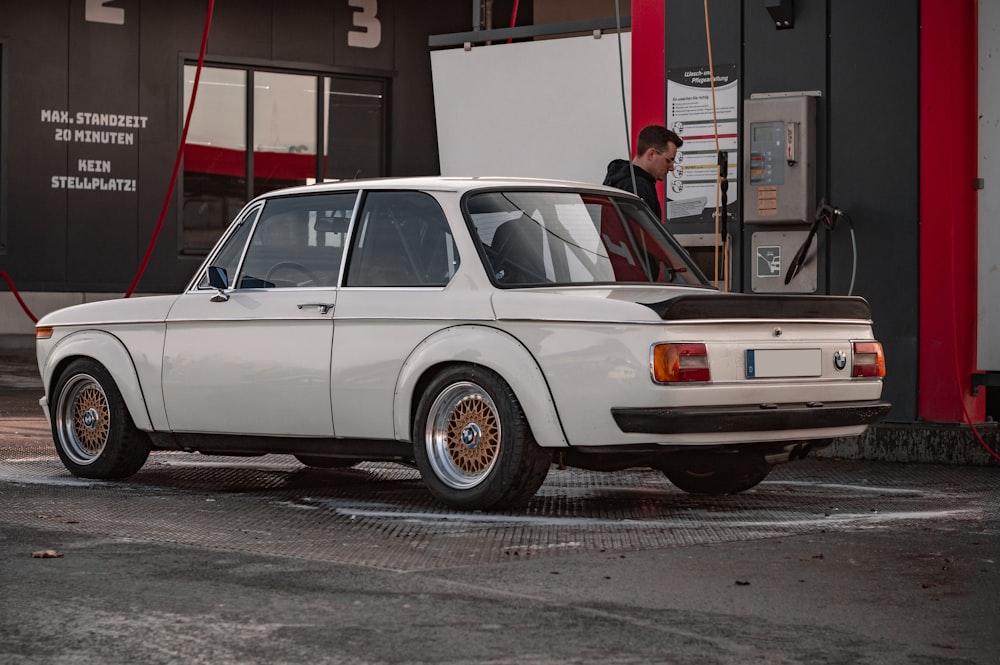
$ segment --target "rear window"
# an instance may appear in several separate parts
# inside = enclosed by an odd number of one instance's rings
[[[641,202],[599,194],[552,191],[488,191],[469,195],[465,201],[465,208],[490,276],[498,286],[522,286],[633,283],[656,283],[707,286],[708,282],[680,246],[669,235]]]

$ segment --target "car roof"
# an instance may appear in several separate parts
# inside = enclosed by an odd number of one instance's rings
[[[634,196],[629,192],[598,184],[564,180],[535,178],[491,176],[419,176],[415,177],[393,177],[332,181],[275,190],[255,197],[260,200],[279,196],[344,191],[380,189],[393,190],[404,189],[434,191],[464,192],[478,189],[513,188],[584,190],[602,190],[619,195]]]

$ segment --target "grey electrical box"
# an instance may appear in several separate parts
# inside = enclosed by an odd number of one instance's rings
[[[752,224],[785,224],[794,223],[811,224],[815,213],[816,119],[816,100],[818,92],[754,94],[744,102],[743,160],[744,176],[743,180],[744,222]]]
[[[801,267],[789,283],[785,285],[785,277],[796,253],[806,241],[809,234],[808,230],[792,230],[788,231],[763,231],[751,234],[751,250],[753,254],[750,262],[752,291],[756,293],[815,293],[817,289],[817,254],[815,241],[811,244]]]

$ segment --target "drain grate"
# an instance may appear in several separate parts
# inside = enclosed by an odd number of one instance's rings
[[[0,521],[33,526],[51,526],[103,535],[345,563],[404,571],[560,556],[586,551],[620,552],[762,538],[835,529],[876,528],[901,521],[950,520],[968,529],[996,511],[1000,498],[995,469],[810,459],[778,467],[760,487],[738,495],[712,498],[685,494],[672,486],[660,472],[643,469],[603,473],[553,467],[544,485],[525,510],[513,512],[456,512],[441,506],[428,494],[415,470],[395,464],[367,463],[343,471],[306,468],[289,456],[219,457],[170,452],[154,453],[141,472],[124,482],[96,482],[74,478],[61,466],[43,429],[26,427],[24,436],[6,437],[0,447]]]

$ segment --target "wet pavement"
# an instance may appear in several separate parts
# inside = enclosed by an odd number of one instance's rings
[[[216,457],[174,452],[155,452],[140,472],[122,483],[74,479],[59,462],[37,404],[40,387],[21,357],[0,366],[0,663],[529,663],[1000,663],[1000,470],[994,467],[873,462],[818,457],[778,467],[759,487],[739,495],[709,498],[684,494],[651,469],[604,473],[553,468],[538,494],[525,510],[490,513],[452,511],[432,500],[413,469],[393,464],[363,464],[348,470],[307,469],[289,456]],[[32,552],[57,551],[59,558],[32,558]]]

